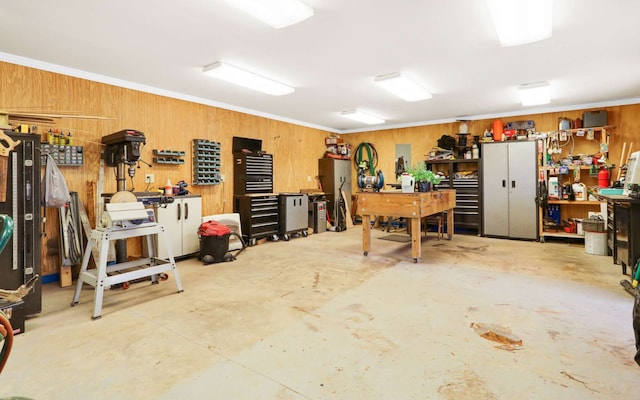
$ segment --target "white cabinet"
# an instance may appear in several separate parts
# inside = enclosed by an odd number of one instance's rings
[[[188,195],[190,196],[180,196],[174,198],[174,202],[163,207],[158,207],[156,214],[157,222],[165,226],[170,247],[174,257],[179,257],[193,254],[199,252],[199,244],[198,229],[201,223],[202,215],[202,200],[200,196]],[[165,245],[161,242],[156,245],[158,253],[158,258],[165,259],[168,257]],[[155,238],[157,241],[162,239]]]
[[[511,142],[487,143],[482,145],[482,167],[483,209],[482,213],[483,229],[483,235],[525,239],[538,239],[538,207],[536,203],[537,171],[537,141],[513,141]]]

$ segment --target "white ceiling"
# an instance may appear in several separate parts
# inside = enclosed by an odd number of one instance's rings
[[[640,0],[555,0],[552,39],[517,47],[500,47],[483,0],[303,0],[316,11],[313,17],[295,25],[276,30],[238,11],[223,0],[185,0],[170,2],[151,0],[121,0],[99,1],[75,0],[1,1],[0,5],[0,60],[6,61],[250,113],[337,132],[349,132],[450,121],[619,104],[640,103]],[[220,60],[296,87],[296,93],[274,97],[206,77],[201,68]],[[409,103],[396,98],[372,83],[376,75],[401,71],[424,85],[434,96],[431,100]],[[552,103],[542,108],[524,108],[518,103],[517,86],[546,80],[552,84]],[[339,117],[339,111],[357,108],[388,119],[385,125],[368,126]],[[21,106],[0,104],[2,108]]]

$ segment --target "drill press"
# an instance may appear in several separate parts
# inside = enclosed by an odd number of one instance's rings
[[[144,133],[131,129],[126,129],[109,135],[102,138],[102,144],[106,146],[103,153],[103,156],[106,166],[116,167],[116,174],[117,192],[126,191],[126,175],[133,179],[135,172],[135,165],[140,161],[141,151],[146,142]],[[117,263],[127,262],[127,248],[125,239],[116,240],[115,246],[116,250],[116,259]]]

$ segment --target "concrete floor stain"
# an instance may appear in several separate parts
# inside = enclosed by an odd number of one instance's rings
[[[520,338],[510,332],[508,328],[503,327],[491,324],[481,323],[472,323],[470,325],[478,335],[488,340],[496,342],[500,344],[497,348],[504,350],[517,350],[522,349],[523,343]]]
[[[471,400],[496,400],[499,398],[486,387],[486,383],[475,373],[469,370],[464,370],[460,377],[454,377],[455,381],[444,384],[438,388],[438,393],[448,400],[458,400],[462,399]]]

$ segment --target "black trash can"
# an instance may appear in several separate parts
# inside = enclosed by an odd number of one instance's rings
[[[198,229],[198,233],[200,240],[200,246],[199,259],[206,264],[215,263],[225,261],[225,257],[228,251],[229,245],[230,228],[227,226],[213,220],[202,223]]]

